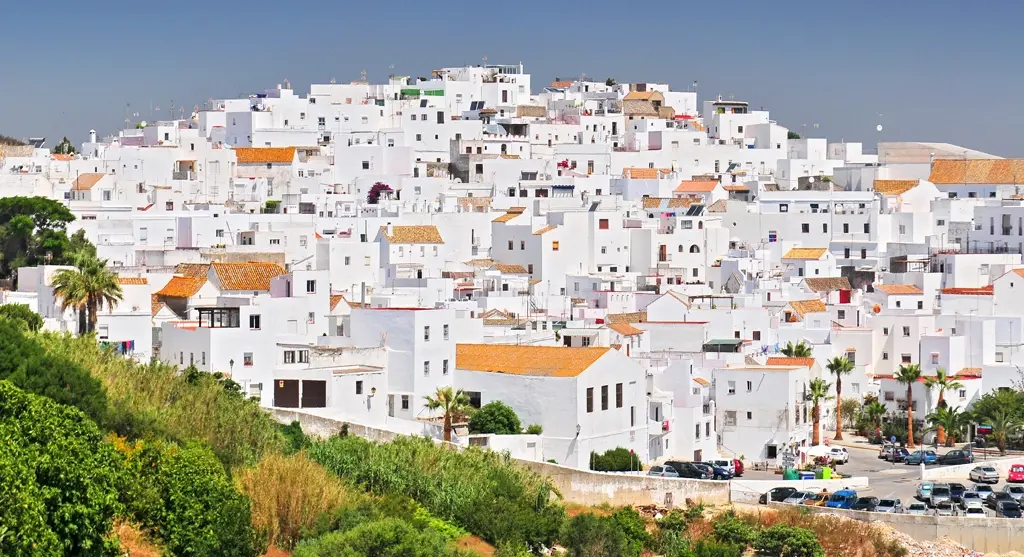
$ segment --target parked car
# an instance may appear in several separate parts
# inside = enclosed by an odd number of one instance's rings
[[[705,462],[706,463],[695,463],[693,465],[705,467],[710,472],[712,480],[727,480],[732,478],[732,474],[728,470]]]
[[[876,497],[859,497],[850,507],[851,510],[874,512],[878,507],[880,500]]]
[[[967,517],[976,518],[983,518],[987,517],[987,513],[985,512],[984,508],[980,507],[969,507],[963,512],[963,516]]]
[[[971,452],[960,450],[952,450],[938,457],[937,463],[941,465],[955,465],[970,464],[974,462],[974,458]]]
[[[906,512],[907,514],[916,515],[928,515],[929,511],[928,507],[923,503],[913,503],[907,508]]]
[[[1011,518],[1022,518],[1021,506],[1018,502],[1012,500],[1008,501],[1002,501],[998,503],[995,509],[995,513],[996,517]]]
[[[760,504],[767,504],[770,502],[781,502],[796,493],[798,490],[792,487],[776,487],[761,495],[759,501]]]
[[[969,480],[980,483],[998,483],[999,479],[998,471],[992,465],[982,465],[972,469],[969,474]]]
[[[946,500],[937,504],[935,508],[935,512],[936,516],[953,516],[956,514],[956,510],[951,502]]]
[[[707,480],[712,479],[710,472],[704,468],[695,466],[694,463],[677,461],[666,461],[663,465],[671,466],[679,475],[679,477],[693,479],[703,479]]]
[[[742,476],[745,468],[742,460],[735,459],[733,460],[734,470],[734,477],[738,477]]]
[[[1006,481],[1013,483],[1017,483],[1024,482],[1024,465],[1018,464],[1013,464],[1009,469]]]
[[[720,468],[727,470],[731,476],[735,476],[735,467],[733,459],[720,459],[716,460],[706,461],[707,464]]]
[[[928,481],[920,483],[917,489],[915,497],[920,501],[926,501],[929,499],[931,490],[934,484],[935,483]]]
[[[1003,491],[1009,493],[1011,497],[1019,503],[1024,499],[1024,486],[1016,485],[1004,485],[1002,492]]]
[[[813,494],[812,496],[805,499],[802,503],[804,505],[823,507],[828,503],[830,497],[828,493],[823,491],[823,492]]]
[[[936,463],[938,458],[934,450],[918,450],[912,453],[911,453],[904,458],[905,465],[915,465],[923,463],[927,465]]]
[[[895,448],[895,446],[891,444],[884,444],[879,451],[878,457],[879,459],[888,460],[888,458],[892,453]]]
[[[967,510],[973,508],[984,508],[984,498],[978,492],[972,491],[966,491],[962,496],[960,504],[961,509]]]
[[[900,499],[881,499],[875,509],[875,512],[894,514],[900,514],[904,512],[904,508]]]
[[[887,460],[896,463],[900,462],[904,462],[906,458],[910,453],[906,448],[899,447],[893,449],[886,459]]]
[[[928,506],[937,507],[939,503],[946,502],[952,503],[950,489],[948,484],[940,484],[938,483],[933,485],[931,492],[927,500]]]
[[[848,450],[844,447],[831,447],[829,454],[829,456],[834,464],[845,464],[849,462],[849,454]]]
[[[849,509],[858,498],[856,491],[844,489],[836,492],[830,496],[826,506],[830,508]]]
[[[994,510],[995,510],[1000,503],[1014,501],[1010,494],[1002,491],[997,491],[990,494],[986,497],[986,506]]]
[[[671,466],[655,465],[649,468],[647,475],[651,476],[666,477],[672,477],[676,478],[680,477],[679,473]]]
[[[960,483],[952,482],[948,484],[950,491],[950,498],[954,503],[958,504],[961,502],[963,495],[967,490],[966,486]]]
[[[977,492],[982,499],[986,499],[993,491],[992,486],[985,484],[975,484],[972,488],[973,491]]]
[[[809,497],[813,496],[813,493],[802,491],[796,491],[784,500],[783,499],[783,503],[788,504],[793,504],[797,505],[802,504],[805,499]]]

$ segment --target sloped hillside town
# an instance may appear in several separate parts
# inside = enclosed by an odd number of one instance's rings
[[[869,430],[913,427],[908,444],[931,443],[935,411],[967,411],[981,396],[1019,385],[1024,361],[1024,163],[945,143],[882,142],[875,146],[803,136],[744,100],[672,90],[665,84],[575,79],[536,84],[522,64],[438,68],[425,77],[391,76],[387,82],[315,83],[303,94],[286,82],[242,98],[217,99],[167,120],[129,122],[125,130],[52,151],[44,140],[0,147],[0,196],[50,199],[71,212],[66,235],[90,242],[115,278],[120,296],[80,303],[69,298],[68,272],[74,264],[48,252],[10,272],[0,302],[28,306],[53,331],[95,331],[99,341],[138,361],[156,360],[229,378],[263,407],[292,410],[386,432],[421,435],[508,452],[516,458],[591,470],[597,455],[625,448],[641,462],[738,460],[775,469],[834,436],[845,399],[884,406]],[[520,431],[478,432],[468,426],[469,413],[497,401],[514,410]]]

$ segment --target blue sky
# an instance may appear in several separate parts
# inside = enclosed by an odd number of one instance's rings
[[[771,110],[773,119],[799,132],[818,123],[817,136],[874,143],[879,140],[947,141],[1004,156],[1024,156],[1016,131],[1024,128],[1024,109],[1018,99],[1024,80],[1019,58],[1024,42],[1016,25],[1024,14],[1024,2],[874,1],[837,3],[805,0],[705,2],[538,1],[498,2],[361,2],[308,0],[301,2],[251,0],[148,2],[113,0],[96,3],[51,0],[45,3],[6,2],[0,44],[5,55],[0,81],[0,133],[21,137],[44,135],[52,146],[63,134],[82,142],[89,128],[110,133],[123,123],[126,102],[145,120],[151,106],[195,106],[203,101],[268,88],[288,77],[299,94],[306,94],[309,82],[350,81],[366,68],[370,81],[385,81],[391,64],[398,75],[428,75],[432,68],[465,64],[523,62],[534,77],[534,90],[557,77],[614,77],[623,82],[666,82],[681,90],[697,79],[702,99],[722,94]]]

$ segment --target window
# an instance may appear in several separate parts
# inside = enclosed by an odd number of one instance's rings
[[[449,325],[444,323],[443,328],[443,339],[445,340],[449,340],[450,335],[449,330]]]
[[[863,227],[864,231],[864,233],[870,233],[870,223],[864,223]]]
[[[508,243],[508,250],[510,250],[510,251],[514,249],[514,244],[513,240],[509,240]]]
[[[967,397],[967,393],[966,389],[960,389],[958,394],[960,399],[966,399]]]
[[[700,438],[700,424],[696,424],[695,427],[695,437],[698,441]]]
[[[884,394],[884,400],[887,401],[894,401],[895,399],[895,393],[892,391],[886,391]]]
[[[883,330],[883,335],[887,335],[889,334],[889,330],[888,327],[884,327]]]
[[[918,310],[922,310],[923,308],[923,301],[918,301],[917,304],[917,308]]]
[[[251,352],[245,352],[243,355],[243,365],[247,367],[252,366],[253,364],[253,356]]]
[[[808,223],[804,223],[801,225],[802,231],[802,233],[809,233],[809,225]]]
[[[430,362],[428,361],[424,361],[423,367],[424,375],[425,377],[429,377],[430,367]]]
[[[761,339],[761,332],[756,330],[752,332],[752,340],[756,341],[760,341]]]
[[[605,385],[601,387],[601,406],[602,410],[607,410],[609,406],[609,386]]]
[[[906,364],[912,363],[911,362],[911,355],[909,354],[901,354],[901,363]]]
[[[837,313],[837,319],[843,320],[846,317],[845,310],[838,310]]]
[[[299,350],[297,356],[298,354],[298,363],[309,363],[309,350]]]
[[[525,250],[525,242],[524,240],[520,242],[520,248],[521,250]]]
[[[442,362],[442,374],[444,375],[448,375],[449,369],[449,360],[445,358]]]
[[[430,339],[430,327],[425,325],[424,330],[424,341],[429,341]]]
[[[284,364],[295,364],[295,351],[291,350],[286,350],[288,351],[284,351]]]
[[[749,420],[747,421],[752,420],[752,412],[748,411],[746,413],[746,419]]]
[[[608,230],[609,228],[609,220],[607,219],[599,219],[599,229],[602,230]]]
[[[616,386],[616,408],[623,408],[623,384],[619,382]]]
[[[780,204],[779,207],[779,212],[786,213],[788,212],[788,204]]]
[[[586,405],[588,414],[593,412],[593,403],[594,391],[593,387],[588,387],[586,393]]]
[[[709,421],[705,423],[705,435],[706,437],[710,437],[711,431],[711,422]]]
[[[314,280],[307,280],[306,283],[306,292],[309,293],[315,293],[316,291],[316,281]]]
[[[747,381],[746,384],[746,389],[748,393],[751,392],[752,392],[752,381]]]
[[[909,337],[910,335],[910,327],[908,326],[904,326],[903,329],[903,337]]]
[[[934,352],[930,354],[931,362],[934,366],[935,365],[939,363],[939,354]]]
[[[362,161],[362,165],[361,165],[363,170],[369,170],[370,168],[370,162],[368,161]]]
[[[996,352],[995,355],[995,361],[998,363],[1002,363],[1004,360],[1004,356],[1003,352]]]
[[[410,399],[409,395],[402,395],[401,398],[401,409],[404,410],[409,410],[410,406]]]
[[[364,394],[363,393],[363,381],[360,380],[355,382],[355,394],[360,395]]]
[[[345,256],[344,259],[344,265],[348,266],[349,264],[350,266],[350,256]]]
[[[728,426],[736,426],[736,411],[725,411],[725,424],[728,428]]]
[[[552,244],[552,251],[559,251],[559,241],[553,241]]]
[[[867,257],[867,249],[863,248],[861,250],[861,259],[866,259]]]
[[[252,329],[257,330],[261,328],[261,316],[258,314],[253,314],[249,316],[249,328]]]
[[[896,300],[895,304],[897,308],[900,308],[901,306],[901,302],[900,300]]]
[[[272,245],[279,245],[281,244],[281,240],[278,238],[273,238],[269,240],[269,244]]]
[[[889,360],[889,356],[888,352],[883,352],[882,355],[882,359],[883,361],[887,361]]]
[[[844,223],[843,226],[843,233],[849,233],[849,225],[848,223]]]
[[[736,392],[736,382],[734,381],[728,381],[727,386],[728,384],[728,394],[733,396]]]

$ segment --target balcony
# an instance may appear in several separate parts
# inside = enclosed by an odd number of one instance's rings
[[[710,403],[706,403],[702,405],[702,412],[703,416],[707,417],[712,415],[713,411],[713,407]]]
[[[196,173],[191,171],[176,171],[172,173],[172,180],[196,180]]]

